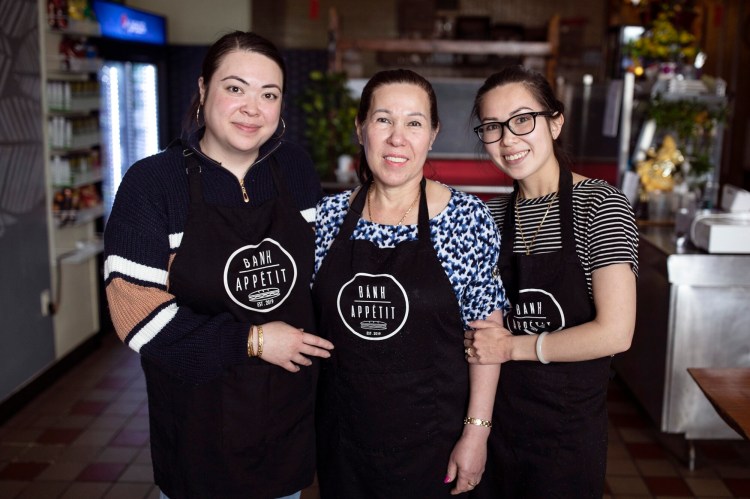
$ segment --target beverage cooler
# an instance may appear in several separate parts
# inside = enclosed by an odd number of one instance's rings
[[[109,213],[118,187],[123,176],[129,167],[138,160],[158,152],[160,129],[159,122],[157,66],[151,63],[112,61],[105,60],[99,75],[102,98],[100,112],[102,176],[103,180],[102,191],[106,218]]]
[[[91,3],[101,28],[101,37],[97,43],[99,55],[103,62],[99,77],[101,92],[100,118],[102,177],[102,191],[105,221],[108,216],[122,177],[133,163],[147,156],[155,154],[166,145],[166,128],[163,124],[166,114],[163,109],[166,75],[166,19],[161,16],[110,2],[95,0]]]

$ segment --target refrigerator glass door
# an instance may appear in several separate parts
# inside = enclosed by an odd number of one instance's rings
[[[106,218],[109,214],[117,190],[124,174],[133,163],[147,156],[157,153],[159,132],[158,127],[157,78],[156,65],[144,63],[106,61],[100,72],[102,103],[100,115],[102,140],[103,192]]]

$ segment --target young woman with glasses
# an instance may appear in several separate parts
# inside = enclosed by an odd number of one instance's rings
[[[477,497],[538,498],[602,498],[606,465],[607,433],[606,396],[612,355],[629,349],[634,329],[637,264],[637,230],[626,196],[606,182],[571,173],[558,142],[564,123],[564,108],[543,76],[522,67],[508,67],[488,78],[476,95],[473,114],[480,123],[474,130],[494,164],[514,180],[514,193],[500,196],[487,203],[503,236],[498,269],[511,304],[502,324],[476,320],[464,336],[469,364],[502,364],[489,443],[487,474],[475,493]]]

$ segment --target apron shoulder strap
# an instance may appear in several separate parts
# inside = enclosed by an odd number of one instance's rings
[[[287,183],[283,180],[285,179],[281,170],[281,166],[275,156],[276,155],[271,155],[270,159],[270,168],[272,175],[274,186],[278,195],[282,197],[292,198],[291,194],[287,187]]]
[[[340,235],[345,239],[349,239],[351,236],[355,228],[358,221],[361,217],[365,202],[367,198],[367,194],[372,185],[372,181],[369,181],[359,189],[348,210],[340,230]]]
[[[427,244],[431,246],[429,220],[429,213],[426,192],[426,178],[423,176],[420,183],[420,197],[418,217],[418,238],[421,244]]]
[[[183,156],[185,159],[186,168],[185,169],[188,177],[190,197],[190,205],[201,205],[203,200],[202,192],[201,175],[202,169],[200,163],[192,150],[185,148],[183,151]]]

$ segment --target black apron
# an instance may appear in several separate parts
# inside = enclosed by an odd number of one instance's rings
[[[151,442],[156,483],[171,498],[261,499],[285,496],[308,486],[314,479],[314,390],[317,380],[317,362],[295,374],[256,358],[249,358],[240,365],[227,369],[221,378],[197,385],[180,382],[144,359],[143,365],[147,381],[151,428]],[[283,181],[279,166],[272,157],[270,166],[278,196],[258,206],[227,207],[207,205],[202,196],[201,167],[194,155],[186,152],[190,193],[190,211],[180,246],[169,272],[170,290],[179,305],[210,316],[231,312],[237,321],[259,324],[280,320],[314,333],[314,315],[309,288],[314,262],[314,233],[299,212]]]
[[[331,359],[323,363],[318,406],[318,477],[322,499],[425,499],[448,498],[453,484],[443,484],[451,451],[461,434],[468,397],[468,369],[463,356],[462,339],[463,326],[457,299],[430,239],[429,218],[423,178],[419,209],[418,240],[401,242],[393,248],[379,248],[370,241],[350,239],[365,204],[369,183],[359,191],[316,277],[313,293],[321,333],[335,345]]]
[[[489,441],[489,458],[485,477],[476,494],[487,498],[536,498],[540,499],[563,498],[602,498],[606,467],[607,431],[606,392],[608,384],[610,357],[587,361],[543,364],[535,361],[516,361],[503,363],[493,417],[494,422]],[[506,211],[502,231],[500,271],[512,309],[505,319],[507,329],[515,335],[549,333],[591,321],[595,318],[595,307],[589,295],[584,271],[576,253],[573,222],[572,175],[566,168],[560,168],[559,193],[562,250],[558,252],[526,255],[513,252],[515,229],[515,201],[518,194],[517,184]]]

